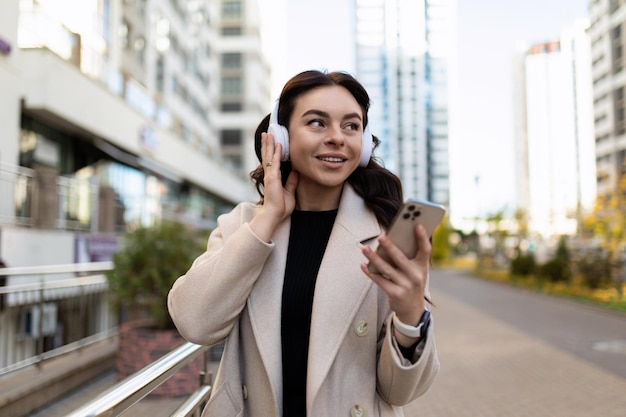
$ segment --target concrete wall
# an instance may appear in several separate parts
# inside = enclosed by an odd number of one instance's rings
[[[18,1],[2,1],[2,10],[0,14],[0,41],[6,48],[10,48],[10,53],[0,52],[0,163],[4,164],[17,165],[20,110],[19,77],[18,61],[19,53],[17,43]],[[14,197],[12,192],[13,184],[10,178],[1,178],[0,185],[0,216],[13,215]]]

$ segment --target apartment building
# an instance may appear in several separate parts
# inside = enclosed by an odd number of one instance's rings
[[[159,218],[172,217],[204,227],[211,227],[217,215],[240,201],[255,197],[248,175],[254,156],[250,133],[269,107],[269,69],[259,50],[258,18],[255,1],[161,1],[131,0],[81,1],[79,6],[44,0],[15,1],[3,5],[1,40],[4,47],[0,61],[0,82],[4,88],[0,103],[7,116],[1,130],[3,175],[1,212],[2,226],[0,254],[9,265],[28,265],[58,261],[69,263],[86,259],[75,252],[72,244],[62,256],[55,254],[39,259],[5,242],[14,234],[44,233],[72,240],[79,234],[118,233],[133,224],[147,224]],[[242,81],[233,97],[233,70]],[[233,148],[233,133],[237,128],[239,144]]]
[[[596,194],[591,88],[590,48],[587,32],[588,22],[583,20],[563,32],[559,40],[533,44],[522,52],[518,61],[517,80],[518,120],[517,124],[516,164],[519,207],[527,213],[530,232],[545,237],[576,233],[583,215],[591,210]]]
[[[626,174],[626,73],[625,69],[626,59],[626,3],[621,0],[591,0],[590,5],[590,23],[589,33],[591,44],[591,51],[593,86],[593,103],[598,194],[605,195],[615,191],[618,177]]]
[[[0,257],[10,268],[109,260],[119,246],[119,239],[124,231],[162,219],[173,219],[206,229],[213,227],[217,216],[241,201],[258,198],[248,175],[255,158],[251,132],[269,109],[269,69],[260,51],[256,0],[80,0],[6,0],[0,14],[0,183]],[[37,320],[44,323],[44,351],[75,341],[72,331],[88,326],[91,335],[108,329],[112,321],[104,284],[99,286],[85,312],[77,313],[74,295],[71,291],[37,309],[36,300],[2,296],[3,305],[0,311],[1,367],[36,354]],[[5,279],[8,286],[39,281],[40,277],[11,275]],[[46,275],[46,281],[67,278],[74,274]],[[99,317],[92,322],[82,323],[85,317]]]
[[[218,33],[219,41],[215,46],[219,68],[219,92],[214,125],[218,132],[223,160],[235,171],[246,175],[259,164],[254,151],[254,133],[262,118],[270,111],[272,103],[271,92],[270,66],[267,57],[263,56],[261,41],[261,15],[257,1],[248,0],[244,1],[223,0]]]

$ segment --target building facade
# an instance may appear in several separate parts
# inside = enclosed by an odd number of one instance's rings
[[[454,0],[427,0],[418,2],[403,0],[386,1],[378,0],[356,0],[356,11],[357,75],[371,94],[373,103],[370,118],[383,143],[379,153],[388,168],[401,177],[406,197],[422,198],[448,205],[450,197],[449,139],[450,103],[450,73],[454,50],[454,23],[456,6]]]
[[[593,103],[598,195],[610,194],[616,190],[618,178],[626,174],[626,50],[626,2],[616,0],[591,0],[589,9],[591,22],[589,32],[591,48],[593,87]]]
[[[217,215],[243,200],[254,198],[253,187],[247,175],[253,163],[252,127],[266,112],[269,100],[269,69],[259,51],[257,2],[226,0],[220,2],[196,1],[96,0],[80,2],[80,7],[59,7],[59,1],[15,1],[3,6],[2,44],[7,46],[0,59],[0,82],[4,88],[0,102],[9,122],[2,125],[0,157],[3,165],[1,217],[4,236],[21,231],[120,233],[131,224],[148,224],[159,218],[172,218],[210,228]],[[10,266],[48,262],[16,258],[18,250],[3,244],[0,254]],[[237,127],[239,144],[233,148],[232,133]]]
[[[256,1],[222,0],[222,6],[216,48],[219,66],[219,101],[214,122],[219,135],[223,159],[235,171],[246,175],[259,164],[254,151],[254,134],[257,126],[271,107],[271,86],[269,62],[263,53],[261,38],[261,17],[259,7]]]
[[[255,159],[251,133],[269,108],[269,69],[260,51],[256,0],[149,0],[8,0],[3,2],[0,25],[0,108],[3,113],[0,136],[0,257],[8,267],[46,266],[110,260],[124,232],[162,219],[177,220],[201,229],[213,228],[218,215],[240,202],[258,198],[248,174]],[[73,295],[67,295],[37,308],[35,299],[2,296],[0,314],[1,368],[38,353],[33,321],[37,312],[46,326],[44,351],[76,341],[73,329],[80,329],[87,314],[77,314]],[[99,288],[101,294],[86,306],[97,318],[90,326],[91,335],[108,329],[112,321],[105,289]],[[39,281],[40,277],[22,275],[3,277],[3,285],[12,286]],[[47,274],[46,281],[70,278],[73,274]]]
[[[523,68],[517,72],[520,93],[515,98],[520,101],[517,115],[523,120],[518,123],[517,147],[518,201],[527,216],[530,232],[546,237],[575,234],[583,215],[591,209],[596,195],[594,145],[591,114],[591,84],[589,52],[589,41],[586,32],[588,22],[580,21],[571,29],[563,32],[560,40],[532,45],[518,62]]]

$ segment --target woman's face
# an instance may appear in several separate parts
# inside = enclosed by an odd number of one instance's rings
[[[315,193],[322,191],[340,191],[346,179],[359,166],[363,131],[363,115],[361,107],[348,90],[340,86],[322,86],[306,92],[297,98],[288,124],[290,158],[293,169],[299,173],[298,188]]]

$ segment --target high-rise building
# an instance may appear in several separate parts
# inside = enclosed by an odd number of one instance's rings
[[[219,102],[214,122],[219,135],[223,157],[235,171],[247,174],[259,164],[254,150],[254,133],[262,117],[270,111],[271,93],[270,66],[262,51],[261,38],[261,17],[256,0],[221,0],[218,35],[215,47],[219,65]]]
[[[593,102],[598,194],[605,195],[614,192],[618,178],[626,173],[626,37],[626,2],[611,0],[591,0],[590,5],[590,18],[591,22],[589,33],[591,44],[592,73],[593,81]]]
[[[586,33],[587,23],[581,20],[571,29],[563,31],[560,40],[535,44],[525,51],[517,63],[522,67],[517,71],[520,94],[516,97],[519,101],[517,147],[518,201],[528,218],[530,231],[545,237],[567,234],[574,234],[585,211],[591,209],[595,196],[595,172],[591,110],[591,85],[589,51],[589,41]]]
[[[449,116],[450,102],[449,85],[455,32],[454,23],[456,9],[454,0],[426,0],[422,1],[398,0],[356,0],[357,75],[371,94],[373,103],[370,118],[383,143],[378,155],[384,158],[386,166],[401,177],[406,197],[418,197],[445,204],[449,203],[450,182],[449,153]]]

